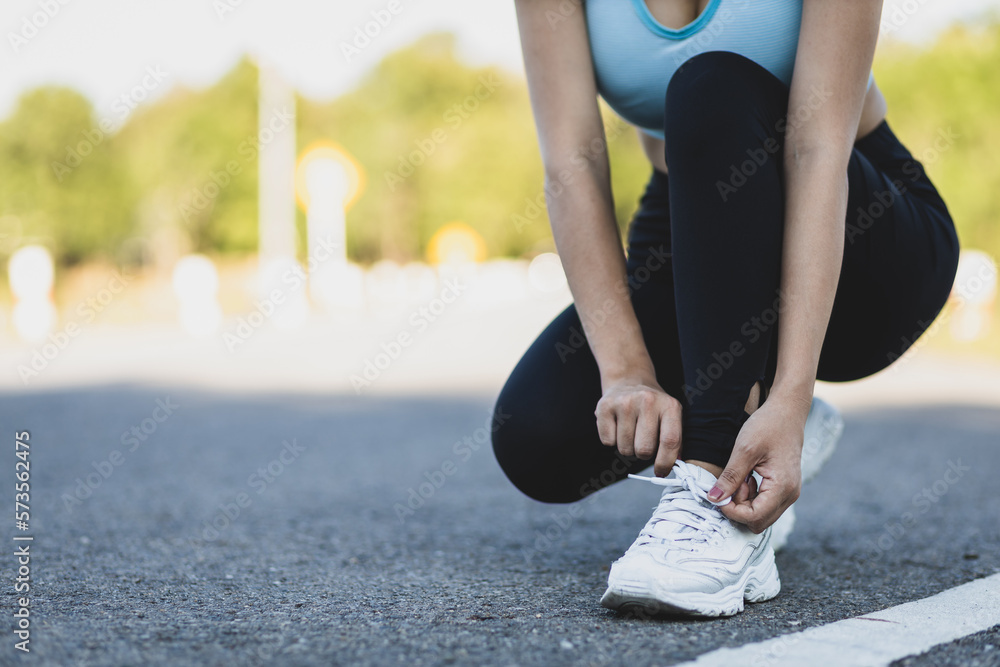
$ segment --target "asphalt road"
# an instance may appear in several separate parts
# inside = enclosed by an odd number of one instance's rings
[[[649,485],[624,482],[574,509],[531,502],[506,483],[487,444],[476,450],[491,403],[490,395],[418,398],[222,394],[163,387],[112,386],[5,395],[0,401],[5,447],[0,475],[6,499],[13,495],[13,432],[31,431],[32,624],[30,656],[14,650],[14,635],[3,632],[0,664],[228,664],[665,665],[689,660],[718,647],[733,647],[915,600],[1000,571],[1000,531],[995,492],[1000,464],[1000,408],[954,405],[905,409],[845,410],[847,425],[839,450],[797,503],[798,527],[778,564],[783,583],[782,595],[728,620],[684,621],[623,618],[599,606],[609,564],[629,545],[659,496]],[[901,661],[903,665],[1000,664],[1000,634],[994,629]],[[13,629],[13,525],[5,518],[2,576],[4,628]],[[399,509],[425,481],[423,504],[401,518]]]

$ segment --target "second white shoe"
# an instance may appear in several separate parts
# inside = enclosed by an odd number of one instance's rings
[[[818,473],[823,465],[831,456],[843,431],[844,421],[839,411],[833,406],[818,397],[814,397],[804,430],[804,439],[801,460],[802,482],[808,482]],[[772,547],[775,552],[780,551],[786,544],[795,524],[794,505],[791,505],[772,526]]]
[[[677,460],[670,475],[664,478],[629,476],[665,487],[659,504],[633,544],[611,567],[607,590],[601,600],[602,605],[611,609],[707,617],[730,616],[744,609],[744,600],[758,602],[774,598],[780,592],[780,582],[770,542],[771,528],[758,535],[744,526],[730,521],[706,496],[717,480],[709,471]]]

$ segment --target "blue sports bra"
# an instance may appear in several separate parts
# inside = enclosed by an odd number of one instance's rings
[[[696,20],[680,29],[670,29],[659,23],[649,10],[645,0],[584,0],[591,53],[599,94],[619,115],[651,136],[663,139],[664,104],[667,85],[675,72],[687,59],[706,51],[729,51],[745,56],[761,65],[790,86],[801,22],[802,0],[711,0]],[[872,86],[873,78],[870,74],[868,86]]]

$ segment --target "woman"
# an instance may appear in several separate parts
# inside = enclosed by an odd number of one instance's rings
[[[561,0],[515,0],[528,83],[545,171],[548,213],[574,301],[537,339],[516,367],[498,399],[497,412],[508,416],[494,435],[494,453],[507,476],[526,494],[544,502],[570,502],[653,464],[654,481],[665,487],[659,505],[633,545],[611,568],[604,606],[707,616],[735,615],[749,601],[770,600],[781,589],[771,545],[772,525],[800,494],[803,440],[816,380],[845,381],[865,377],[891,364],[925,330],[947,301],[957,266],[958,242],[947,208],[924,172],[885,122],[886,102],[870,74],[882,4],[879,0],[586,0],[582,6]],[[615,223],[598,93],[624,118],[637,126],[653,172],[629,229],[627,259]]]

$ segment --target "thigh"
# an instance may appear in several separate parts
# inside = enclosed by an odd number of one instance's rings
[[[885,123],[858,143],[849,162],[849,195],[845,233],[845,251],[838,289],[820,360],[819,379],[839,381],[862,378],[884,368],[901,355],[926,330],[948,300],[957,267],[958,241],[948,210],[918,161],[900,144]]]

